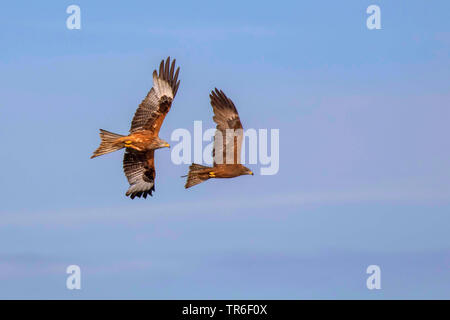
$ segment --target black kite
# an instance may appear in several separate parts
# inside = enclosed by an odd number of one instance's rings
[[[214,162],[212,167],[208,167],[194,163],[190,166],[185,188],[191,187],[209,179],[214,178],[231,178],[243,175],[253,175],[252,171],[240,163],[241,150],[243,139],[243,128],[237,111],[231,99],[227,98],[223,91],[216,88],[210,95],[211,104],[213,109],[214,115],[213,119],[217,125],[214,139],[213,156]]]

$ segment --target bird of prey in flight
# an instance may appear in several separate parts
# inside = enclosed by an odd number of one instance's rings
[[[252,171],[240,163],[241,150],[243,138],[243,128],[238,113],[234,104],[222,91],[216,88],[210,95],[210,100],[214,114],[213,120],[217,124],[214,138],[213,153],[214,162],[213,167],[209,167],[193,163],[189,168],[185,188],[191,187],[212,178],[231,178],[243,175],[253,175]]]
[[[129,135],[121,135],[100,129],[101,144],[91,157],[92,158],[125,148],[126,148],[123,161],[123,169],[130,185],[126,195],[131,197],[131,199],[142,196],[146,198],[148,194],[152,197],[152,192],[155,191],[155,174],[154,151],[160,148],[169,147],[169,144],[158,136],[162,124],[171,107],[172,102],[176,95],[180,82],[178,81],[179,67],[175,70],[175,58],[171,65],[169,56],[166,61],[162,60],[159,69],[159,74],[155,69],[153,73],[153,87],[148,93],[137,109],[132,121]]]

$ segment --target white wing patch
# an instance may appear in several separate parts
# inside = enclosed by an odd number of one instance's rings
[[[158,98],[158,100],[165,96],[171,99],[173,99],[174,98],[172,89],[168,82],[162,79],[154,72],[153,75],[153,87]]]

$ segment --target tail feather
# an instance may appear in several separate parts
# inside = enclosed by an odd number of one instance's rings
[[[118,134],[117,134],[101,129],[100,128],[100,133],[101,143],[99,147],[95,151],[91,157],[91,159],[95,157],[99,156],[115,151],[122,149],[125,146],[117,140],[125,136]]]
[[[188,188],[194,186],[203,182],[209,179],[208,172],[209,171],[204,169],[212,169],[209,167],[193,163],[189,168],[189,171],[187,176],[187,180],[184,188]]]

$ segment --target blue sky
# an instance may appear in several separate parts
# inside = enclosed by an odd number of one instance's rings
[[[450,150],[448,121],[450,117],[450,30],[448,1],[338,1],[218,2],[204,1],[176,2],[130,2],[121,5],[107,1],[9,2],[0,6],[0,94],[1,169],[0,174],[0,298],[126,298],[180,298],[343,299],[450,298]],[[124,196],[128,184],[122,172],[122,151],[93,160],[88,158],[99,143],[98,128],[126,134],[134,111],[152,85],[151,72],[168,54],[178,60],[181,84],[174,104],[159,134],[168,141],[174,128],[193,128],[193,120],[202,120],[205,127],[213,127],[208,92],[215,87],[222,88],[236,104],[245,128],[280,128],[280,170],[275,176],[247,176],[225,181],[210,181],[185,191],[182,176],[189,166],[172,164],[169,149],[156,152],[157,180],[154,198],[132,201]],[[82,290],[67,291],[65,268],[72,263],[82,267]],[[373,263],[382,267],[382,290],[367,290],[365,268]],[[366,29],[366,8],[372,4],[380,5],[382,30]],[[67,7],[73,3],[81,6],[81,30],[66,29]]]

